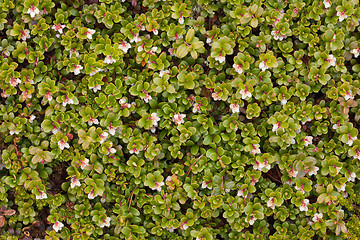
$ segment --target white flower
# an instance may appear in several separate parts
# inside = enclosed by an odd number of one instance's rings
[[[102,221],[103,221],[100,225],[101,228],[104,228],[105,226],[109,227],[110,225],[111,218],[109,217],[108,217],[104,220],[103,218]]]
[[[275,132],[277,132],[278,129],[282,127],[280,127],[281,123],[279,122],[274,124],[273,125],[272,131]]]
[[[251,99],[252,95],[251,92],[248,91],[246,87],[245,90],[241,89],[240,92],[242,100],[243,99],[247,99],[245,98],[250,97]]]
[[[241,65],[235,64],[234,62],[233,67],[237,73],[241,75],[243,72],[243,68],[242,70]]]
[[[210,186],[208,186],[211,181],[209,182],[207,182],[203,181],[202,184],[202,186],[200,187],[205,188],[212,189],[212,187]]]
[[[27,29],[26,29],[22,32],[21,39],[24,41],[26,41],[26,39],[30,38],[30,31]]]
[[[62,150],[65,148],[70,148],[69,144],[68,143],[63,141],[63,139],[60,139],[60,141],[58,143],[59,148]]]
[[[81,184],[80,181],[75,177],[71,179],[71,186],[70,184],[71,188],[77,187],[75,186],[79,186],[80,188]]]
[[[127,52],[131,47],[131,45],[125,41],[121,41],[123,42],[119,45],[119,49],[121,49],[124,53],[128,53]]]
[[[97,124],[95,125],[99,124],[99,123],[98,119],[90,117],[90,120],[88,122],[89,126],[92,126],[93,124]]]
[[[89,159],[87,158],[85,158],[84,161],[82,161],[80,160],[81,165],[81,169],[84,170],[88,165],[89,167]]]
[[[325,0],[323,1],[325,8],[330,8],[332,4],[331,4],[330,0]]]
[[[156,190],[160,192],[161,192],[161,188],[164,184],[164,182],[157,182],[155,179],[155,187],[151,188],[152,190]]]
[[[189,226],[185,223],[183,225],[183,229],[186,230]]]
[[[79,52],[75,49],[71,49],[69,55],[70,53],[70,59],[73,53],[74,54],[75,54],[77,58],[79,56]]]
[[[304,140],[305,143],[304,146],[307,146],[312,144],[313,137],[311,136],[306,136]]]
[[[89,85],[89,88],[91,91],[92,89],[95,94],[96,92],[101,90],[101,85],[95,85],[94,87],[90,87]]]
[[[29,122],[32,123],[33,123],[33,121],[37,118],[33,115],[31,115],[29,119]]]
[[[261,153],[260,146],[259,144],[252,144],[252,149],[251,153],[254,154],[260,154]]]
[[[353,97],[352,92],[351,90],[347,91],[346,92],[346,93],[344,97],[345,100],[354,99],[354,95]]]
[[[131,104],[126,103],[126,99],[124,98],[123,98],[119,100],[119,102],[121,106],[122,110],[124,108],[130,108],[131,106]]]
[[[263,61],[259,64],[259,68],[263,71],[267,70],[268,69],[270,68],[266,65],[266,61]]]
[[[332,127],[334,130],[338,128],[339,126],[340,128],[340,121],[337,122],[337,123],[332,126]]]
[[[267,207],[268,207],[274,210],[276,206],[275,207],[274,201],[274,197],[270,197],[270,198],[267,203]]]
[[[353,155],[354,159],[356,159],[360,160],[360,151],[356,150],[356,152],[354,156]]]
[[[94,199],[97,195],[96,193],[94,196],[94,188],[88,195],[89,200],[90,199]]]
[[[295,186],[295,188],[297,191],[301,191],[302,194],[305,194],[305,191],[302,184],[300,187]]]
[[[314,175],[316,176],[319,169],[320,168],[316,166],[315,165],[311,171],[309,171],[309,176]]]
[[[130,153],[131,154],[135,154],[133,153],[138,154],[139,154],[139,150],[135,148],[134,148],[129,151]]]
[[[352,49],[350,52],[355,56],[353,57],[358,58],[360,51],[359,50],[360,48],[355,48],[357,49]]]
[[[142,52],[143,50],[143,45],[140,45],[137,49],[138,52]]]
[[[197,113],[197,112],[201,113],[200,110],[201,104],[195,103],[193,109],[193,113]]]
[[[179,19],[179,24],[184,24],[184,19],[181,15]]]
[[[52,29],[59,32],[61,35],[63,32],[64,27],[65,29],[65,25],[63,25],[60,23],[56,25],[54,25],[53,24]]]
[[[92,39],[92,35],[96,32],[95,30],[91,29],[88,28],[86,33],[85,33],[88,39]]]
[[[158,30],[154,28],[153,27],[152,32],[156,35],[158,35]]]
[[[340,170],[341,172],[342,167],[337,167],[335,166],[336,171],[337,169],[337,174],[339,174]]]
[[[281,105],[283,106],[287,103],[287,99],[283,96],[283,99],[281,101]]]
[[[353,137],[349,134],[348,135],[349,140],[345,143],[348,144],[350,146],[354,145],[353,144],[353,141],[357,139],[357,136]]]
[[[107,128],[109,131],[109,133],[113,136],[114,136],[116,132],[114,127],[113,127],[111,123],[110,124]]]
[[[34,18],[36,14],[40,14],[40,12],[38,8],[33,5],[28,9],[27,13],[30,14],[31,18]]]
[[[348,183],[349,181],[354,182],[355,182],[356,177],[356,173],[355,172],[351,172],[350,174],[349,172],[349,178],[347,179]]]
[[[274,36],[274,40],[278,40],[281,41],[287,37],[284,35],[280,35],[279,33],[281,32],[279,31],[272,30],[274,31],[270,32],[272,33],[270,34]]]
[[[348,17],[345,13],[345,11],[341,12],[337,12],[337,16],[339,17],[339,21],[341,22],[347,18]]]
[[[106,56],[105,60],[104,58],[104,63],[109,64],[115,63],[116,61],[116,59],[115,61],[111,55],[110,56]]]
[[[177,228],[171,227],[170,228],[166,228],[169,232],[173,232],[175,231],[173,230]]]
[[[255,224],[254,223],[257,219],[255,216],[251,216],[250,221],[249,219],[249,224],[251,225]],[[245,218],[245,221],[248,222],[247,218]]]
[[[239,113],[240,111],[240,106],[236,103],[232,104],[230,104],[230,108],[233,113]]]
[[[161,70],[159,74],[159,77],[162,77],[166,74],[170,74],[169,70]]]
[[[150,117],[150,118],[152,121],[152,125],[155,127],[159,126],[158,125],[158,121],[159,123],[160,119],[157,115],[157,113],[152,113]]]
[[[245,194],[246,189],[240,189],[239,191],[238,189],[237,196],[240,197],[244,197],[244,192]]]
[[[289,177],[296,177],[298,173],[298,171],[294,171],[291,167],[291,169],[292,170],[288,171]]]
[[[152,100],[152,97],[147,93],[149,92],[147,92],[143,90],[143,91],[145,95],[146,96],[142,99],[147,103],[151,100]]]
[[[210,46],[212,46],[212,38],[207,38],[206,43]]]
[[[67,104],[74,104],[74,102],[71,98],[70,100],[66,95],[62,104],[65,108]]]
[[[47,198],[47,194],[46,193],[39,190],[37,191],[41,194],[37,195],[36,194],[36,199],[46,199]]]
[[[61,230],[64,226],[64,224],[62,222],[56,221],[53,226],[53,229],[57,232]]]
[[[219,97],[219,93],[221,92],[215,92],[217,93],[212,93],[212,96],[215,101],[218,101],[222,99]]]
[[[175,49],[173,48],[169,48],[168,51],[171,56],[176,56],[175,53]]]
[[[329,66],[336,66],[336,59],[331,53],[326,60],[327,61],[329,62]]]
[[[321,213],[315,213],[313,218],[312,219],[313,222],[316,222],[321,220],[323,216],[323,214]]]
[[[75,67],[74,65],[74,74],[76,75],[80,74],[80,71],[84,68],[80,65],[76,65]]]
[[[271,166],[265,159],[263,163],[259,163],[259,170],[262,171],[265,169],[270,170]]]
[[[141,41],[141,40],[138,33],[136,35],[135,34],[133,39],[130,39],[130,43],[134,42],[138,42]]]
[[[105,142],[108,136],[108,133],[106,132],[102,132],[104,133],[99,134],[100,138],[101,138],[100,143],[101,144]]]
[[[184,123],[184,119],[186,116],[186,114],[174,114],[173,119],[174,123],[178,125],[182,124]]]
[[[155,46],[153,47],[152,47],[150,51],[153,53],[154,53],[159,49]]]
[[[105,203],[105,200],[106,194],[103,196],[102,197],[100,200],[101,203]]]
[[[19,78],[14,79],[16,78],[11,77],[10,80],[10,85],[13,87],[15,87],[22,82],[21,81]]]
[[[343,184],[339,187],[341,188],[337,188],[338,190],[338,191],[342,192],[340,191],[345,191],[346,183]]]
[[[223,56],[220,54],[219,56],[215,57],[215,60],[219,61],[220,63],[224,63],[225,61],[225,56]]]
[[[308,211],[308,209],[307,205],[309,204],[309,200],[308,199],[304,199],[304,201],[302,201],[302,203],[299,208],[301,212],[302,211],[306,211],[304,212]]]

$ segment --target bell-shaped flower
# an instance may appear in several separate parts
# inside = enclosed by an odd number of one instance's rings
[[[225,55],[224,57],[221,53],[219,56],[215,57],[215,60],[219,61],[220,63],[224,63],[225,61]]]
[[[95,199],[93,198],[97,197],[97,194],[94,194],[94,189],[92,189],[92,191],[88,194],[88,198],[91,199]]]
[[[76,75],[80,74],[80,71],[84,68],[80,65],[75,65],[74,68],[74,74]]]

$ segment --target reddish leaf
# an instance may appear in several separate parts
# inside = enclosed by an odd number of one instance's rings
[[[0,228],[4,226],[5,222],[5,218],[2,216],[0,216]]]
[[[4,215],[10,216],[15,214],[17,212],[15,210],[11,209],[9,210],[5,210],[3,214]]]

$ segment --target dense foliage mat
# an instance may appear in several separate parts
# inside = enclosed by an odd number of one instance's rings
[[[0,0],[0,151],[0,239],[278,239],[342,239],[359,235],[359,181],[360,141],[358,137],[360,114],[360,69],[359,0],[217,0],[130,0]]]

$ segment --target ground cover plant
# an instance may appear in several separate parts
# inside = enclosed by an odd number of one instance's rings
[[[360,114],[360,69],[359,0],[143,0],[1,0],[0,5],[0,179],[0,239],[195,239],[200,240],[223,239],[355,239],[359,234],[359,187],[360,141],[358,137]]]

